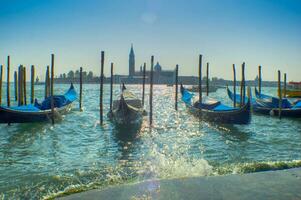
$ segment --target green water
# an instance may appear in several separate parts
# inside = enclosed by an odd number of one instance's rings
[[[279,119],[274,117],[253,115],[251,125],[225,126],[220,126],[200,121],[187,113],[185,106],[179,102],[179,111],[174,111],[174,103],[173,88],[164,86],[154,86],[154,125],[151,130],[148,125],[148,117],[145,118],[145,122],[140,129],[119,130],[105,118],[104,126],[99,126],[99,85],[84,85],[84,110],[80,113],[77,101],[72,112],[63,117],[53,126],[49,123],[37,124],[24,124],[0,125],[0,199],[39,199],[55,197],[63,193],[69,193],[124,183],[146,180],[152,178],[172,178],[196,176],[214,176],[222,174],[242,173],[289,168],[301,166],[301,120],[291,119]],[[223,100],[227,104],[231,104],[226,95],[226,89],[220,89],[210,96]],[[109,86],[105,85],[105,113],[107,113],[109,105]],[[127,87],[141,97],[141,86],[134,85]],[[56,94],[67,90],[68,85],[56,85]],[[43,97],[43,86],[36,86],[36,97]],[[276,90],[272,88],[263,88],[263,92],[270,94],[276,94]],[[118,87],[116,86],[114,94],[118,95]],[[148,100],[146,106],[148,110]]]

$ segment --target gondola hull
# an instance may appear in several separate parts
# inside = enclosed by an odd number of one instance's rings
[[[260,94],[259,93],[255,87],[255,92],[257,99],[255,100],[251,100],[252,102],[252,109],[254,113],[262,114],[265,115],[278,116],[279,114],[279,108],[275,107],[274,108],[269,106],[265,105],[264,100],[272,98],[271,96]],[[301,118],[301,108],[282,108],[281,111],[281,116],[284,117],[297,118]],[[234,94],[227,88],[228,95],[231,100],[233,101],[234,97]],[[236,101],[239,105],[240,101],[240,96],[238,95],[236,95]],[[294,106],[296,104],[295,102]]]
[[[44,122],[48,121],[52,119],[52,114],[51,110],[32,112],[27,112],[14,110],[2,107],[0,107],[0,123],[27,123]],[[55,119],[59,115],[63,114],[68,113],[66,112],[70,111],[72,105],[70,104],[60,108],[56,108],[54,114]]]
[[[112,111],[108,113],[108,117],[113,121],[115,125],[123,127],[140,125],[142,123],[144,114],[145,111],[143,109],[141,104],[141,100],[137,99],[136,99],[133,95],[131,99],[126,99],[128,100],[124,99],[127,98],[127,95],[132,95],[132,93],[125,93],[127,94],[122,94],[119,100],[114,102],[113,109]]]
[[[191,113],[195,116],[205,121],[223,124],[249,124],[251,120],[250,105],[249,101],[247,105],[246,105],[242,108],[237,110],[229,111],[214,111],[203,109],[196,108],[192,106],[188,105],[186,105],[190,113]]]
[[[202,120],[210,122],[218,123],[223,124],[249,124],[251,120],[250,101],[248,100],[246,104],[240,108],[236,108],[230,107],[223,105],[218,101],[212,100],[210,100],[200,105],[199,102],[192,103],[192,100],[193,94],[189,93],[182,85],[181,88],[182,99],[189,111],[191,113],[195,116]]]
[[[51,108],[51,101],[52,97],[48,97],[40,104],[36,101],[34,105],[30,105],[10,107],[6,107],[0,106],[0,123],[27,123],[42,122],[49,121],[52,117],[56,118],[63,114],[64,114],[71,110],[72,104],[76,99],[77,95],[72,83],[69,89],[64,95],[53,95],[54,105],[54,113],[52,113]]]

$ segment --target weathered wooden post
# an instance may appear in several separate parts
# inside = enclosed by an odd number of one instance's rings
[[[1,65],[0,68],[0,106],[2,103],[2,86],[3,72],[3,65]]]
[[[15,101],[18,101],[18,74],[16,70],[14,73],[14,83],[15,97]]]
[[[24,97],[24,105],[27,105],[27,100],[26,85],[26,67],[23,67],[23,83],[22,87],[23,85]]]
[[[284,86],[283,97],[286,98],[286,94],[287,80],[287,75],[288,74],[284,73]]]
[[[233,85],[234,96],[233,103],[234,105],[232,106],[236,107],[236,73],[235,64],[233,64],[233,80],[234,78]]]
[[[21,86],[20,88],[21,82],[20,84],[21,78],[21,66],[22,68],[21,64],[18,68],[18,106],[21,106]]]
[[[31,104],[34,104],[34,84],[35,72],[35,68],[33,64],[31,67]]]
[[[145,94],[145,86],[146,72],[146,63],[144,63],[143,70],[143,76],[142,91],[142,105],[144,108]]]
[[[242,75],[241,86],[240,91],[241,89],[241,102],[240,106],[243,107],[241,106],[245,105],[245,64],[243,61],[242,68]]]
[[[83,69],[84,68],[80,67],[80,90],[79,105],[80,111],[82,111],[82,91],[83,77]]]
[[[49,72],[49,67],[48,65],[46,69],[45,84],[45,100],[48,96],[49,98],[49,92],[50,88],[49,87],[50,82],[49,75],[50,77]]]
[[[113,110],[113,77],[114,79],[113,74],[113,68],[114,66],[113,65],[115,64],[111,63],[111,72],[110,87],[110,112],[114,111]]]
[[[151,126],[153,122],[153,74],[154,60],[154,56],[151,56],[151,64],[150,79],[150,103],[149,101],[150,105],[150,111],[149,122]]]
[[[19,97],[18,105],[20,106],[24,105],[24,96],[23,81],[23,65],[20,65],[19,68],[19,74],[18,89],[19,93],[18,97]]]
[[[207,75],[206,82],[206,96],[209,96],[209,62],[207,62],[206,77]]]
[[[261,71],[262,67],[260,65],[258,68],[258,84],[259,94],[261,95],[262,80],[262,75],[261,74],[262,72]]]
[[[278,88],[279,102],[279,109],[278,113],[279,115],[279,119],[281,119],[282,104],[282,100],[281,85],[281,73],[279,69],[278,72]]]
[[[51,94],[50,92],[51,98],[51,105],[52,121],[53,126],[55,122],[54,119],[54,54],[51,54],[51,88],[50,86]]]
[[[47,84],[48,90],[47,96],[49,97],[51,94],[51,70],[49,66],[46,66],[49,68],[48,73],[48,78],[47,76],[48,80],[47,83],[48,85]]]
[[[103,125],[103,90],[104,74],[104,51],[101,51],[101,67],[100,82],[100,124]]]
[[[10,56],[8,56],[7,59],[7,106],[10,107]]]
[[[199,58],[199,103],[201,109],[202,101],[202,56],[200,53]]]
[[[178,71],[179,67],[180,66],[176,65],[175,76],[175,110],[178,110]]]

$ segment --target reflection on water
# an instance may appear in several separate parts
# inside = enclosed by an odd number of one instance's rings
[[[83,112],[80,112],[76,103],[72,112],[64,116],[53,126],[49,123],[0,125],[0,197],[11,199],[38,199],[44,197],[51,197],[62,192],[71,193],[93,188],[153,178],[170,178],[192,176],[210,176],[219,174],[242,173],[275,169],[280,169],[301,166],[301,119],[282,119],[254,114],[251,125],[217,125],[201,121],[188,113],[184,105],[179,102],[179,110],[174,112],[174,88],[163,86],[154,86],[154,124],[151,129],[147,124],[148,116],[140,127],[116,127],[106,118],[103,126],[99,126],[99,85],[84,85]],[[227,98],[225,89],[220,89],[215,93],[211,93],[212,97],[220,99],[228,105],[233,103]],[[106,84],[105,89],[105,114],[109,108],[109,88]],[[133,91],[141,97],[141,86],[133,85],[127,87]],[[69,85],[56,85],[58,94],[68,89]],[[37,86],[36,91],[37,98],[43,97],[43,86]],[[264,93],[276,93],[274,89],[264,88]],[[117,96],[119,87],[117,85],[114,91]],[[148,109],[148,101],[145,108]]]

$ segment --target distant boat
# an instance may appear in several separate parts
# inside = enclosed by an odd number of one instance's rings
[[[142,101],[135,96],[132,92],[128,91],[125,86],[123,86],[119,99],[114,101],[112,111],[108,113],[109,118],[117,125],[120,126],[126,126],[137,125],[141,124],[143,120],[143,116],[144,116],[146,112],[143,107],[142,105]]]
[[[216,123],[227,124],[249,124],[251,120],[250,103],[250,101],[247,101],[247,102],[244,106],[240,108],[236,108],[224,105],[219,101],[217,101],[213,99],[204,99],[200,105],[199,101],[193,102],[192,103],[193,98],[193,94],[191,93],[181,85],[181,89],[182,99],[189,111],[196,116],[203,120]]]
[[[37,85],[45,85],[45,82],[40,82],[38,77],[36,77],[36,80],[34,84]]]
[[[288,89],[286,89],[285,94],[286,92],[286,97],[289,98],[301,98],[301,82],[289,82]],[[284,91],[282,91],[282,92],[284,96]]]
[[[47,97],[40,105],[37,101],[33,104],[20,106],[16,106],[8,107],[0,106],[0,123],[30,123],[47,121],[52,119],[51,102],[51,97]],[[72,83],[69,89],[64,95],[54,95],[54,101],[55,115],[59,114],[63,114],[67,112],[71,109],[72,103],[77,99],[77,95]]]
[[[165,86],[169,87],[173,87],[173,84],[168,84]]]
[[[199,92],[199,86],[191,86],[193,87],[187,88],[188,91],[193,92]],[[209,86],[209,93],[216,92],[218,88],[219,87],[213,86]],[[202,90],[204,93],[207,89],[206,86],[202,86]]]

